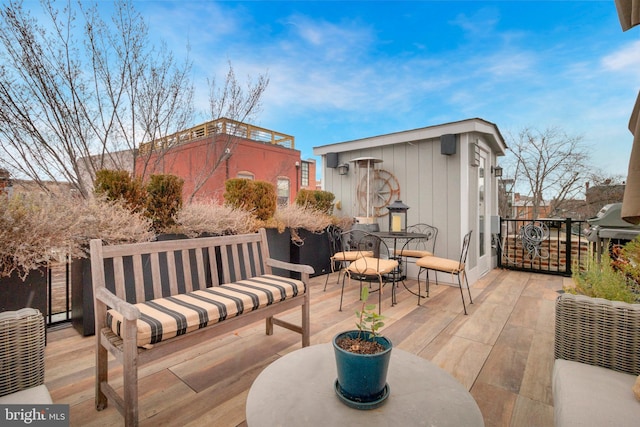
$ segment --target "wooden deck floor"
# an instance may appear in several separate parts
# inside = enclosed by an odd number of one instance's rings
[[[400,287],[397,306],[391,307],[390,292],[384,292],[383,313],[387,318],[384,333],[397,347],[432,361],[453,375],[470,391],[482,411],[486,426],[553,426],[551,383],[554,333],[554,301],[565,280],[561,277],[500,270],[495,269],[472,286],[474,304],[469,307],[469,316],[463,316],[459,289],[447,285],[431,286],[431,297],[417,307],[416,297]],[[177,354],[142,368],[140,391],[141,426],[245,426],[245,401],[252,382],[267,365],[283,355],[301,347],[299,335],[280,328],[271,336],[264,335],[264,323],[260,322],[229,335]],[[116,426],[122,424],[122,418],[112,406],[98,413],[94,407],[94,337],[82,337],[71,327],[49,330],[46,352],[46,382],[55,403],[70,404],[70,422],[72,426]],[[355,284],[345,292],[345,309],[338,311],[340,288],[331,279],[327,291],[323,292],[324,276],[312,279],[311,298],[312,344],[329,342],[336,333],[354,326],[357,292]],[[415,289],[416,281],[409,281],[408,286]],[[299,310],[289,316],[297,320]]]

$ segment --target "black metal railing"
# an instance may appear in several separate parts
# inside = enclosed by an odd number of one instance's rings
[[[498,255],[498,266],[507,269],[571,276],[573,267],[584,265],[588,258],[589,247],[590,243],[583,234],[585,222],[569,218],[563,219],[543,219],[537,220],[507,219],[500,218],[500,232],[497,243]]]

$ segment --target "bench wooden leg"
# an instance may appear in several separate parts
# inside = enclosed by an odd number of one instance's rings
[[[125,426],[130,427],[137,426],[139,409],[138,404],[138,367],[136,334],[135,331],[136,320],[131,320],[125,319],[125,330],[123,348],[123,368],[124,410]]]
[[[273,327],[274,325],[273,320],[273,316],[266,318],[266,335],[273,335]]]
[[[309,315],[310,311],[309,302],[307,302],[301,306],[302,314],[302,347],[306,347],[310,345],[310,319]]]
[[[95,376],[96,374],[95,383],[95,404],[98,411],[105,409],[108,405],[108,400],[106,395],[101,390],[101,383],[107,383],[108,379],[108,355],[107,351],[100,343],[101,332],[97,330],[96,337],[96,367]]]

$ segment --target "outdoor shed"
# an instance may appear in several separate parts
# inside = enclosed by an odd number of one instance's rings
[[[408,207],[406,224],[427,223],[436,227],[439,231],[435,249],[436,256],[455,259],[459,258],[463,237],[469,230],[473,231],[467,262],[467,272],[470,285],[498,264],[492,236],[498,233],[498,180],[502,170],[498,165],[497,158],[505,155],[506,145],[497,125],[478,117],[459,121],[377,136],[314,147],[314,154],[322,157],[322,180],[325,190],[334,193],[336,204],[334,212],[338,215],[355,217],[358,222],[371,224],[383,231],[389,230],[388,205],[400,199]],[[409,265],[407,270],[409,277],[417,277],[416,265]],[[450,283],[452,278],[442,275],[437,279]]]

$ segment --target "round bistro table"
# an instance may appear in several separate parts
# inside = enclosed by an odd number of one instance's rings
[[[397,348],[393,348],[387,377],[390,393],[384,404],[378,408],[367,410],[353,409],[341,402],[334,389],[337,376],[332,343],[306,347],[283,356],[264,369],[251,386],[246,403],[246,420],[249,427],[350,426],[443,426],[461,427],[484,426],[483,417],[475,401],[465,387],[445,371],[427,360]]]

